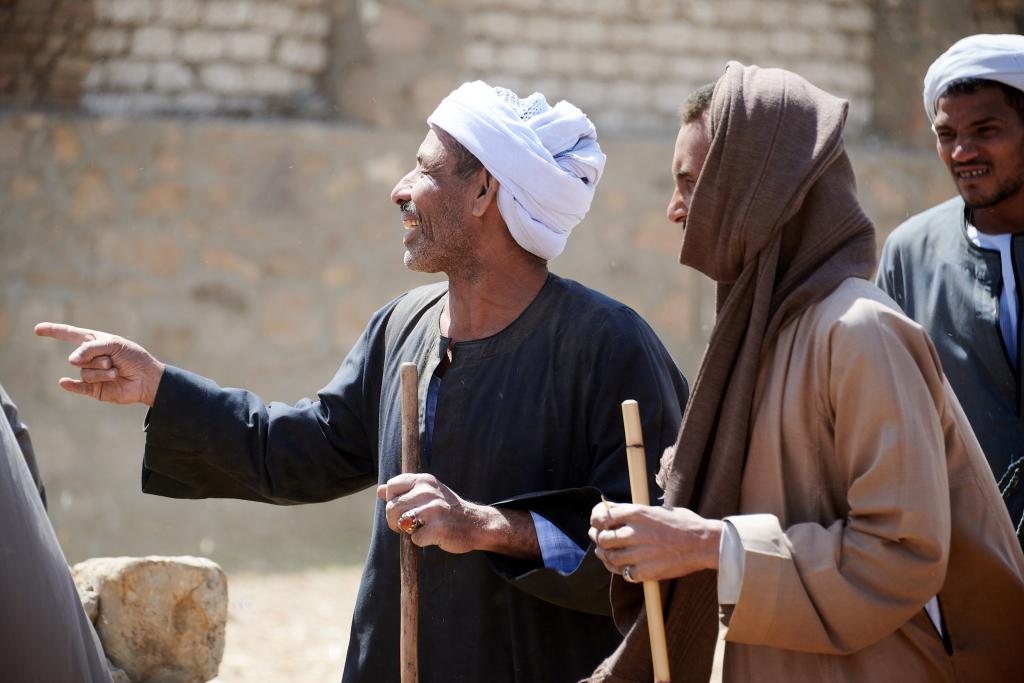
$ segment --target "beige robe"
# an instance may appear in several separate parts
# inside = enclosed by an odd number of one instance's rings
[[[915,683],[921,681],[1024,681],[1024,559],[984,456],[960,406],[944,377],[933,347],[922,328],[901,314],[889,298],[867,281],[851,278],[785,326],[763,357],[754,398],[749,453],[742,484],[740,515],[732,518],[742,541],[745,567],[738,601],[727,617],[725,681],[846,681]],[[950,656],[922,606],[937,593],[954,655]]]

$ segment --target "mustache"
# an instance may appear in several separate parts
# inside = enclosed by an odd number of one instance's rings
[[[963,168],[968,167],[978,167],[991,168],[991,163],[986,160],[980,160],[967,163],[958,163],[954,162],[951,166],[951,170],[955,172]]]
[[[399,206],[400,210],[403,215],[408,215],[419,219],[419,215],[418,210],[415,204],[412,200],[400,202]]]

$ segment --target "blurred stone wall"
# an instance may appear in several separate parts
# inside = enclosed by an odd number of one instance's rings
[[[852,100],[849,142],[863,201],[883,236],[904,218],[954,193],[935,155],[918,94],[924,67],[954,40],[975,30],[1020,31],[1024,12],[1022,0],[9,0],[0,2],[0,379],[18,403],[34,435],[59,537],[71,561],[99,555],[205,554],[230,568],[360,561],[374,501],[368,492],[335,503],[286,509],[231,501],[169,501],[138,492],[145,409],[97,404],[62,392],[57,385],[71,348],[32,336],[32,325],[45,319],[120,332],[146,345],[162,359],[272,399],[294,402],[326,384],[372,312],[403,290],[433,280],[402,267],[401,226],[387,195],[411,164],[430,109],[464,78],[479,77],[579,103],[595,120],[610,161],[593,207],[552,269],[627,302],[652,323],[688,377],[694,377],[712,320],[712,289],[706,279],[677,265],[679,231],[664,219],[677,103],[690,88],[714,78],[728,58],[794,68]]]
[[[473,0],[476,9],[467,21],[466,65],[470,73],[521,89],[537,88],[567,98],[600,119],[606,128],[639,130],[668,128],[677,124],[679,103],[698,85],[715,80],[728,60],[794,69],[824,88],[854,101],[849,123],[858,130],[869,120],[872,83],[870,61],[875,15],[868,0],[821,0],[814,2],[767,0],[534,0]]]
[[[11,69],[15,87],[6,94],[7,101],[53,104],[101,114],[150,113],[290,114],[323,115],[326,107],[321,80],[327,64],[330,23],[326,0],[11,0],[11,41],[2,49],[10,61],[0,62],[0,68]]]
[[[232,501],[170,501],[140,494],[138,485],[145,409],[101,404],[62,392],[55,380],[68,372],[69,345],[32,336],[33,324],[47,319],[117,332],[141,342],[163,360],[204,374],[227,386],[245,386],[270,399],[293,402],[325,386],[374,310],[408,288],[438,279],[404,269],[401,223],[388,197],[393,184],[412,164],[423,131],[395,132],[313,122],[91,118],[34,113],[0,117],[0,380],[19,404],[35,440],[59,537],[71,561],[99,555],[205,554],[228,567],[359,561],[374,500],[367,494],[325,505],[286,509]],[[630,304],[654,326],[686,374],[693,379],[713,317],[711,284],[677,263],[680,229],[665,221],[672,137],[609,136],[602,141],[610,161],[593,207],[551,268]],[[865,205],[883,230],[951,193],[950,185],[932,153],[855,148],[851,149]]]

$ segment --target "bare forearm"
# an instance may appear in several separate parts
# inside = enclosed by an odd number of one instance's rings
[[[528,511],[503,509],[486,506],[474,506],[479,520],[475,545],[477,549],[521,559],[540,561],[542,556],[532,517]]]

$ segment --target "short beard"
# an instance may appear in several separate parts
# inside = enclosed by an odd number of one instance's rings
[[[994,195],[972,202],[968,201],[965,196],[965,203],[968,208],[974,210],[989,209],[1018,194],[1024,187],[1024,174],[1010,178],[999,186]]]
[[[430,221],[432,238],[429,242],[423,236],[417,252],[408,251],[405,258],[406,267],[416,272],[432,273],[443,272],[451,279],[472,281],[478,278],[480,267],[473,236],[463,229],[460,213],[453,202],[444,202],[433,210],[436,220]],[[421,222],[420,231],[424,226],[424,217],[416,210]],[[439,233],[435,228],[440,228],[443,232]]]
[[[970,202],[964,196],[965,204],[970,210],[977,210],[988,209],[996,206],[1006,200],[1015,196],[1024,189],[1024,168],[1016,175],[1011,177],[997,187],[996,191],[992,196],[980,199],[975,202]],[[1020,152],[1021,159],[1024,159],[1024,146],[1022,146]]]

